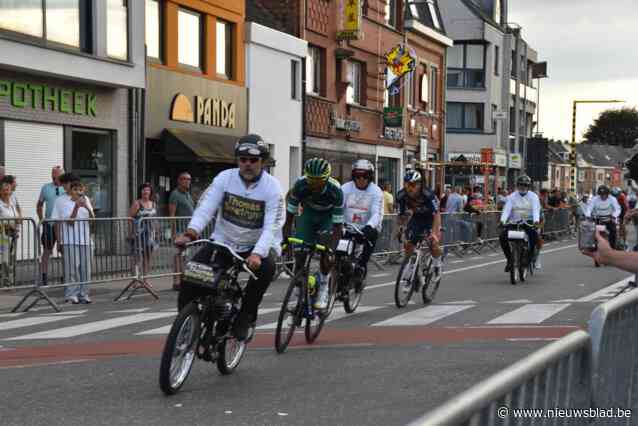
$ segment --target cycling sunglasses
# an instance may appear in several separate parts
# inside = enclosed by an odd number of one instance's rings
[[[258,162],[259,160],[259,158],[255,157],[239,157],[239,162],[242,163],[247,163],[254,164]]]
[[[242,144],[237,148],[236,152],[237,152],[239,156],[245,155],[254,156],[261,156],[261,151],[253,145],[246,144]]]

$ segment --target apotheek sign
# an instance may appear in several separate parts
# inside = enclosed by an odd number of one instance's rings
[[[0,80],[0,99],[5,98],[15,108],[29,108],[37,110],[73,114],[94,117],[97,115],[97,97],[95,93],[86,91],[66,89],[50,86],[45,84],[41,84],[18,82],[7,80]]]
[[[194,97],[195,110],[193,105],[189,99],[183,94],[177,94],[174,98],[172,105],[170,119],[174,121],[179,121],[204,125],[215,127],[219,127],[232,129],[236,129],[236,105],[223,99],[215,98],[205,98],[198,96]]]

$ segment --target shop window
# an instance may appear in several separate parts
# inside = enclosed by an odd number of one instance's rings
[[[160,60],[161,58],[161,41],[162,37],[161,22],[161,5],[159,0],[146,0],[145,6],[146,6],[145,16],[146,32],[145,37],[148,57]]]
[[[77,48],[87,52],[91,51],[91,6],[89,2],[77,0],[15,0],[0,0],[0,29],[6,30],[38,38],[68,47]]]
[[[216,70],[218,75],[227,79],[232,79],[232,55],[233,39],[232,34],[233,25],[227,22],[218,19],[216,23]]]
[[[109,57],[124,60],[128,60],[128,0],[107,0],[107,53]]]
[[[70,152],[71,171],[79,176],[87,188],[86,194],[92,202],[97,216],[104,217],[109,217],[113,215],[113,200],[114,196],[113,175],[113,142],[112,133],[85,129],[71,129],[71,144],[67,146]]]
[[[358,62],[352,61],[348,63],[348,79],[349,83],[346,91],[346,95],[347,103],[352,104],[362,104],[362,65]]]
[[[178,62],[182,65],[190,66],[194,68],[201,69],[202,48],[202,16],[198,13],[188,10],[179,8],[178,13]]]

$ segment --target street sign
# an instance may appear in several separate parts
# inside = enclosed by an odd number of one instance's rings
[[[508,117],[508,113],[506,112],[494,112],[493,115],[493,119],[498,120],[506,120]]]

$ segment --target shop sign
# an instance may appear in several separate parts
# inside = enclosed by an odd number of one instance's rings
[[[428,160],[428,140],[429,139],[421,137],[423,138],[420,138],[420,161],[424,162]]]
[[[509,160],[510,168],[519,169],[522,167],[522,159],[521,154],[515,153],[517,154],[511,154],[510,152],[509,156]]]
[[[493,150],[490,148],[482,148],[481,151],[481,162],[484,163],[489,163],[489,164],[493,163]]]
[[[337,40],[357,40],[360,38],[361,20],[362,11],[361,0],[344,0],[340,12],[342,23],[342,29],[338,31],[336,36]]]
[[[467,153],[453,152],[449,152],[448,155],[448,161],[462,161],[464,160],[468,162],[474,162],[478,163],[481,162],[481,154],[479,153]]]
[[[236,128],[236,107],[234,103],[226,102],[225,100],[217,98],[206,98],[198,96],[194,97],[196,107],[194,111],[190,101],[184,94],[177,94],[174,99],[171,111],[171,120],[198,124],[215,127],[219,127],[232,129]]]
[[[507,156],[505,152],[506,151],[498,150],[494,150],[494,163],[499,167],[507,167]]]
[[[384,107],[383,114],[384,126],[391,127],[401,127],[403,122],[403,108],[399,107]]]
[[[398,141],[403,141],[404,137],[403,129],[399,127],[384,127],[384,138],[386,139]]]
[[[338,130],[350,132],[360,132],[361,128],[360,122],[353,120],[346,119],[340,118],[335,118],[334,122],[335,124],[335,128]]]
[[[97,113],[97,97],[95,93],[86,91],[66,89],[51,86],[44,84],[22,83],[6,80],[0,80],[0,98],[6,97],[12,106],[16,108],[23,108],[28,107],[37,110],[56,112],[80,115],[92,117],[96,117]]]

